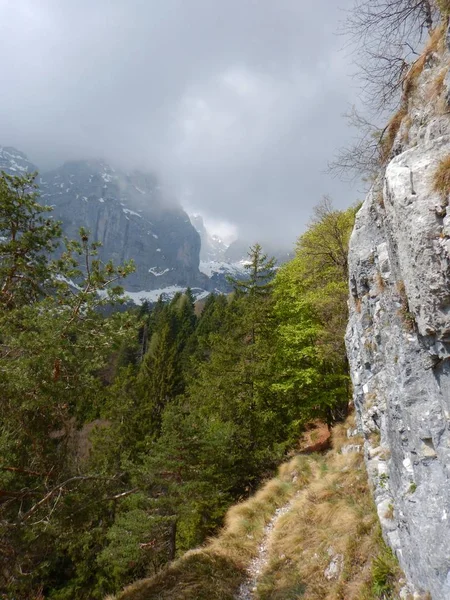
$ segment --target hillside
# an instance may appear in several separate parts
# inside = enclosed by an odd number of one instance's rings
[[[51,171],[41,173],[39,179],[42,202],[53,207],[53,217],[62,222],[64,235],[73,238],[77,236],[80,226],[90,230],[92,240],[102,244],[98,254],[104,260],[125,261],[131,259],[135,262],[135,271],[127,277],[126,288],[130,299],[138,305],[144,299],[155,303],[161,294],[166,299],[171,299],[177,293],[190,287],[197,298],[202,299],[208,292],[229,293],[232,289],[226,277],[245,277],[245,263],[251,243],[243,242],[230,248],[219,238],[209,233],[199,215],[189,217],[173,198],[169,197],[154,174],[137,171],[126,172],[101,160],[81,160],[68,162]],[[15,175],[39,170],[23,152],[12,147],[0,146],[0,171]],[[287,262],[289,255],[270,248],[269,255],[275,255],[279,264]]]
[[[122,288],[112,283],[132,272],[132,265],[100,262],[87,236],[65,241],[66,251],[55,261],[50,258],[61,241],[61,228],[41,204],[31,175],[17,177],[0,176],[0,252],[0,324],[2,333],[0,351],[0,392],[4,401],[0,424],[0,594],[20,600],[43,597],[52,600],[99,600],[148,575],[159,576],[178,557],[202,544],[220,529],[229,506],[252,495],[295,445],[309,423],[317,419],[332,425],[348,413],[349,387],[343,340],[347,318],[346,249],[356,210],[336,211],[329,202],[319,205],[309,230],[300,238],[295,258],[278,269],[258,244],[251,248],[249,277],[233,281],[234,294],[209,296],[199,312],[192,292],[178,293],[169,301],[118,312],[104,310],[123,301]],[[284,505],[296,488],[283,484],[263,511],[269,522],[278,504]],[[233,577],[243,574],[257,537],[250,540]],[[316,250],[326,248],[325,257]]]
[[[362,438],[358,436],[351,418],[345,424],[335,427],[332,434],[332,450],[322,455],[298,455],[279,468],[277,477],[269,481],[250,499],[231,508],[226,516],[224,529],[202,547],[187,553],[156,576],[136,583],[109,600],[283,600],[299,598],[306,600],[367,600],[381,598],[411,598],[395,560],[382,541],[377,515],[369,490],[362,452]]]
[[[0,147],[0,562],[0,599],[10,600],[450,600],[450,0],[356,0],[345,26],[357,37],[362,81],[374,104],[349,115],[362,131],[355,144],[337,154],[338,169],[365,173],[370,189],[364,201],[339,210],[328,195],[316,204],[292,255],[272,259],[270,250],[255,242],[242,261],[245,243],[238,239],[231,243],[231,221],[209,221],[226,236],[212,235],[199,216],[191,218],[164,190],[154,174],[116,169],[100,160],[73,161],[38,176],[25,154],[11,147]],[[246,96],[252,87],[234,76],[223,81]],[[370,122],[395,104],[395,113],[385,126]],[[282,200],[267,213],[273,225]],[[210,117],[204,119],[209,141],[214,131]],[[255,228],[261,206],[254,201]]]

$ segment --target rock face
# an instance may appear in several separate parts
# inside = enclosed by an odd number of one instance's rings
[[[433,600],[448,600],[450,596],[450,211],[447,197],[433,191],[433,178],[439,163],[450,155],[450,126],[445,85],[440,90],[435,81],[447,73],[450,62],[448,48],[429,53],[413,94],[407,101],[407,109],[393,147],[393,156],[358,213],[350,247],[350,318],[346,339],[359,426],[365,437],[365,453],[369,476],[373,483],[376,504],[385,537],[396,553],[408,579],[420,593],[429,592]]]
[[[0,172],[4,171],[10,174],[19,175],[27,171],[32,172],[37,170],[37,167],[30,162],[25,154],[12,147],[4,147],[0,146]]]
[[[137,172],[125,173],[113,168],[102,161],[81,161],[67,163],[52,172],[42,174],[38,180],[42,201],[53,207],[54,218],[62,221],[64,236],[76,239],[80,226],[90,230],[93,240],[101,242],[100,258],[118,263],[131,259],[135,261],[136,271],[124,281],[127,291],[136,293],[178,287],[209,289],[212,284],[199,269],[200,237],[181,207],[166,198],[154,175]],[[0,148],[0,169],[13,174],[36,170],[24,154],[12,148]]]

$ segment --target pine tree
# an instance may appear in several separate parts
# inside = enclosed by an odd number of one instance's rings
[[[260,244],[256,243],[254,246],[250,247],[248,254],[248,260],[244,266],[248,275],[246,279],[237,279],[229,276],[229,281],[236,291],[254,296],[259,296],[267,294],[275,273],[275,264],[276,262],[274,258],[270,258],[264,253]]]
[[[51,270],[47,255],[56,249],[61,233],[60,225],[49,216],[45,216],[51,209],[47,206],[40,205],[38,201],[39,195],[35,181],[37,173],[26,174],[21,177],[8,175],[3,172],[0,178],[0,310],[10,309],[34,301],[48,293],[52,278]]]
[[[176,384],[175,380],[176,368],[176,335],[175,324],[172,316],[167,310],[165,319],[160,321],[158,328],[152,335],[147,352],[141,365],[138,381],[144,391],[148,404],[152,406],[152,427],[155,432],[160,426],[162,413],[166,405],[176,394]]]
[[[114,479],[83,471],[76,445],[76,430],[84,421],[95,417],[106,392],[98,375],[114,350],[133,330],[133,320],[124,314],[116,314],[105,320],[98,309],[120,297],[122,290],[113,283],[132,269],[131,265],[117,268],[111,263],[103,264],[96,258],[96,246],[89,243],[88,233],[82,230],[80,241],[66,242],[66,249],[58,260],[50,260],[48,253],[56,248],[59,226],[41,216],[46,209],[38,205],[33,175],[19,178],[0,177],[1,200],[0,213],[2,232],[2,302],[4,310],[0,311],[0,394],[2,401],[0,420],[0,570],[0,593],[19,599],[32,597],[54,576],[57,563],[70,545],[76,545],[76,538],[68,544],[65,537],[81,508],[94,500],[101,503]],[[77,280],[77,287],[67,283],[71,279]]]

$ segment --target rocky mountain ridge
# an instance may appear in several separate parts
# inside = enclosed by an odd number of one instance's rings
[[[436,189],[436,175],[450,160],[449,90],[450,36],[441,29],[430,43],[405,84],[406,91],[401,108],[390,124],[388,134],[393,142],[388,163],[370,192],[358,214],[350,245],[350,318],[346,339],[360,433],[364,433],[366,462],[384,535],[397,556],[408,580],[416,589],[415,596],[443,600],[450,598],[450,237],[449,189]]]
[[[138,302],[141,297],[156,301],[160,293],[170,296],[177,291],[190,286],[198,297],[215,288],[215,284],[199,269],[200,237],[183,209],[166,196],[154,175],[137,171],[129,173],[114,168],[101,160],[67,162],[51,172],[41,174],[38,180],[42,201],[53,207],[53,217],[62,221],[64,234],[70,238],[77,237],[79,227],[85,227],[90,230],[93,240],[101,242],[100,258],[118,263],[131,259],[135,261],[136,271],[123,282],[132,299]],[[10,147],[0,147],[0,169],[13,175],[37,170],[24,153]]]
[[[153,174],[136,171],[126,173],[100,160],[69,161],[52,171],[41,173],[38,180],[42,202],[53,207],[53,217],[62,222],[63,235],[75,239],[81,226],[91,231],[92,239],[101,243],[100,258],[118,263],[131,259],[135,261],[136,271],[124,281],[127,294],[133,302],[139,303],[144,299],[155,302],[160,295],[169,299],[177,292],[190,287],[197,299],[211,292],[225,293],[231,290],[227,277],[243,278],[246,273],[245,265],[250,244],[241,240],[226,244],[216,235],[209,233],[200,215],[189,216],[178,204],[168,197]],[[12,147],[0,147],[0,170],[12,174],[39,171],[24,153]],[[276,254],[280,264],[290,258],[286,252],[278,251],[269,253]]]

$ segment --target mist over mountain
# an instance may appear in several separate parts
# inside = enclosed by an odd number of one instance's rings
[[[110,260],[119,263],[132,259],[136,267],[135,272],[128,276],[124,284],[128,294],[136,303],[145,298],[155,302],[159,296],[172,297],[176,292],[190,287],[198,298],[211,291],[230,292],[229,274],[237,278],[245,276],[245,263],[251,243],[240,239],[228,243],[209,231],[200,215],[188,216],[173,196],[168,194],[154,173],[135,170],[127,172],[109,165],[105,160],[68,161],[55,169],[40,174],[38,180],[42,201],[53,208],[53,216],[62,222],[64,235],[71,239],[77,238],[80,227],[84,227],[90,231],[93,241],[100,242],[99,257],[105,261]],[[29,160],[25,153],[12,147],[0,147],[0,169],[11,174],[38,171],[38,167]],[[288,252],[268,246],[264,247],[267,254],[275,256],[280,264],[289,259]]]
[[[206,275],[199,271],[200,237],[184,210],[166,195],[154,174],[135,171],[127,173],[115,168],[100,160],[68,162],[49,172],[40,174],[38,181],[42,201],[53,208],[52,216],[62,222],[64,235],[70,238],[77,238],[80,226],[90,230],[93,241],[100,241],[99,257],[105,261],[112,260],[118,264],[131,259],[135,262],[136,270],[124,282],[126,289],[136,301],[142,296],[155,301],[160,293],[172,294],[178,289],[193,288],[194,293],[201,294],[212,287]],[[16,175],[37,170],[24,153],[10,147],[0,147],[0,170]]]
[[[309,2],[274,0],[212,2],[208,0],[95,1],[25,0],[0,4],[0,21],[7,23],[0,42],[1,56],[12,57],[3,64],[0,116],[1,142],[25,151],[44,172],[57,168],[63,162],[101,157],[125,171],[137,168],[144,172],[156,170],[159,179],[189,214],[196,213],[236,224],[243,240],[292,244],[308,223],[311,207],[320,201],[322,194],[330,194],[339,208],[350,205],[358,193],[325,173],[334,150],[353,137],[341,116],[357,99],[358,92],[346,76],[353,68],[339,36],[335,35],[339,19],[352,0]],[[321,22],[320,28],[311,28],[312,22]]]

